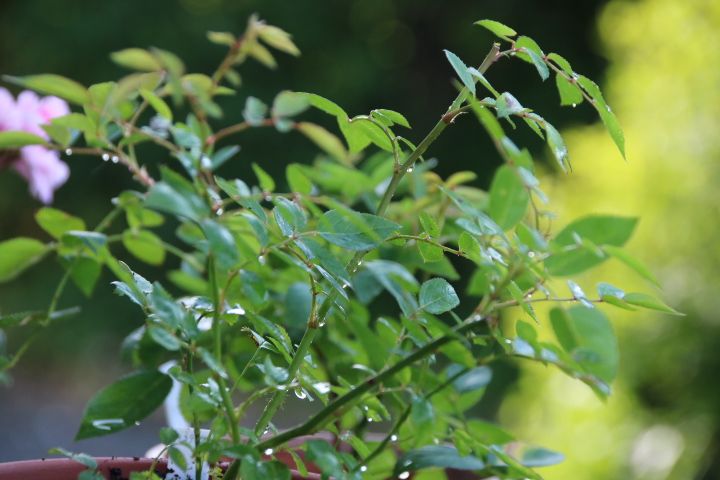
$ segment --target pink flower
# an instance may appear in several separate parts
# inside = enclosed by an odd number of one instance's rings
[[[66,182],[69,176],[69,168],[66,163],[61,161],[57,153],[46,149],[40,146],[29,146],[21,148],[21,161],[14,164],[15,170],[29,182],[31,194],[42,202],[47,204],[52,202],[54,191]]]
[[[45,139],[49,138],[46,132],[42,129],[42,125],[48,123],[54,118],[70,113],[67,103],[59,98],[51,96],[39,98],[34,92],[24,91],[19,94],[16,102],[6,88],[0,88],[0,131],[9,130],[20,130],[35,134]],[[31,193],[43,203],[50,203],[53,198],[54,191],[66,181],[69,175],[69,167],[60,160],[58,153],[47,149],[41,146],[28,146],[20,149],[19,157],[10,159],[10,163],[17,172],[28,181]],[[6,159],[1,163],[8,163]]]

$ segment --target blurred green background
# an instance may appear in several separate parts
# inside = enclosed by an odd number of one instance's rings
[[[568,461],[543,471],[547,479],[720,479],[720,318],[718,225],[720,205],[718,193],[720,134],[720,4],[717,0],[507,1],[368,0],[258,1],[205,0],[99,1],[7,0],[0,2],[0,74],[60,73],[88,84],[116,78],[124,73],[108,60],[108,52],[131,46],[158,46],[178,53],[192,71],[211,72],[225,52],[205,40],[206,30],[242,32],[248,15],[255,13],[292,33],[303,54],[299,59],[283,56],[274,73],[252,63],[243,67],[243,88],[224,103],[228,123],[237,120],[248,94],[269,102],[280,89],[311,91],[332,99],[355,115],[380,106],[403,112],[414,126],[410,139],[420,140],[454,97],[451,71],[441,50],[447,47],[469,63],[479,64],[493,39],[471,23],[484,17],[499,20],[536,39],[545,50],[561,52],[582,73],[599,81],[625,129],[629,162],[622,161],[588,106],[561,109],[551,80],[543,85],[531,67],[520,62],[500,62],[488,73],[491,81],[556,124],[567,138],[575,172],[565,177],[548,168],[544,177],[561,225],[579,215],[596,212],[641,216],[641,224],[628,249],[651,266],[659,278],[666,300],[688,316],[614,315],[613,320],[621,342],[622,363],[613,398],[601,405],[586,387],[548,369],[521,364],[499,366],[480,415],[497,420],[527,440],[564,452]],[[16,385],[0,390],[0,460],[43,457],[52,446],[64,446],[96,454],[141,455],[153,442],[160,417],[116,436],[73,444],[71,440],[88,397],[124,370],[118,358],[120,340],[143,321],[128,303],[112,294],[109,275],[100,282],[92,303],[69,291],[60,306],[83,305],[83,314],[54,325],[39,338],[14,373]],[[89,158],[71,157],[72,178],[57,194],[55,206],[96,223],[108,209],[111,197],[134,184],[125,170]],[[432,147],[440,175],[463,168],[479,173],[478,185],[486,186],[499,159],[470,116],[461,120]],[[252,161],[277,174],[288,162],[311,162],[316,150],[300,137],[261,130],[241,138],[243,152],[221,174],[248,178]],[[32,219],[38,206],[18,176],[3,171],[0,175],[0,241],[18,235],[45,238]],[[62,270],[48,260],[10,284],[0,285],[0,313],[46,307]],[[627,288],[640,281],[610,262],[601,275]],[[538,140],[517,131],[517,143],[529,146],[538,159],[548,157]],[[594,276],[580,281],[591,287]],[[10,337],[11,349],[21,339]]]

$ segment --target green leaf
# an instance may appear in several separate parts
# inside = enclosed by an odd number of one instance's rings
[[[329,242],[350,250],[367,250],[376,246],[399,229],[400,225],[384,218],[369,214],[349,211],[329,210],[322,216],[318,225],[318,233]]]
[[[372,275],[377,282],[394,297],[404,314],[409,316],[416,312],[418,306],[415,297],[412,293],[417,290],[417,281],[413,275],[401,264],[385,260],[372,260],[364,263],[365,267]]]
[[[529,446],[513,453],[518,457],[523,466],[534,468],[556,465],[564,461],[565,458],[563,454],[545,448]]]
[[[153,341],[167,350],[172,351],[176,351],[180,349],[183,343],[173,334],[166,329],[162,327],[154,325],[150,325],[147,329],[147,332]]]
[[[240,475],[243,480],[291,480],[291,473],[287,466],[281,462],[275,461],[266,462],[252,458],[251,456],[245,456],[242,461],[240,469]]]
[[[161,70],[162,66],[158,60],[153,54],[146,50],[138,48],[130,48],[114,52],[110,56],[112,61],[119,65],[132,70],[145,71],[154,71]]]
[[[402,126],[406,128],[411,128],[409,123],[407,119],[400,113],[392,110],[384,109],[377,109],[372,112],[376,113],[389,120],[392,124],[396,124]]]
[[[444,256],[443,250],[440,246],[430,243],[422,241],[417,241],[417,246],[420,253],[422,257],[425,262],[436,262],[441,260]]]
[[[291,191],[307,195],[311,194],[313,186],[312,181],[303,172],[303,168],[297,164],[289,164],[286,169],[286,177]]]
[[[306,96],[311,106],[335,117],[347,119],[348,117],[347,113],[338,105],[330,100],[314,93],[298,92]]]
[[[611,325],[606,316],[598,308],[590,308],[578,305],[566,310],[559,308],[554,308],[550,313],[551,324],[558,340],[562,346],[586,372],[608,383],[613,381],[616,375],[619,361],[619,354],[617,341]]]
[[[567,171],[567,167],[569,166],[568,155],[568,150],[562,137],[555,127],[545,121],[544,126],[546,132],[547,142],[556,161],[563,171]]]
[[[627,293],[622,299],[629,304],[649,309],[680,316],[685,315],[682,313],[677,311],[660,300],[651,295],[643,293]]]
[[[622,155],[625,159],[625,154],[624,135],[620,126],[614,114],[606,102],[598,85],[593,81],[585,76],[579,75],[576,80],[594,101],[593,105],[597,111],[602,121]]]
[[[437,237],[441,235],[441,231],[436,221],[426,212],[422,211],[419,216],[420,223],[425,231],[429,235],[433,237]]]
[[[348,160],[349,154],[342,143],[339,138],[321,126],[307,122],[298,122],[295,128],[317,145],[321,149],[341,163],[347,164]]]
[[[89,402],[85,410],[79,430],[75,437],[75,441],[113,433],[132,426],[137,422],[145,418],[161,405],[173,385],[170,377],[157,371],[141,371],[126,376],[97,393]]]
[[[507,165],[503,165],[497,170],[490,188],[490,193],[488,213],[503,230],[508,230],[514,226],[523,219],[529,203],[529,194],[525,187],[522,180],[515,169]]]
[[[645,264],[633,257],[621,248],[609,245],[604,245],[602,248],[604,252],[617,259],[623,263],[641,276],[655,285],[659,287],[659,283],[653,274]]]
[[[60,210],[48,207],[43,207],[36,213],[35,218],[39,226],[55,239],[60,239],[65,232],[72,230],[86,230],[85,222],[81,219],[70,215]]]
[[[252,126],[260,126],[264,122],[268,109],[267,105],[255,97],[249,96],[246,100],[245,106],[242,113],[243,117],[248,124]]]
[[[154,93],[150,91],[145,89],[141,89],[140,94],[157,113],[159,115],[167,120],[172,121],[173,117],[172,112],[170,108],[165,101]]]
[[[486,19],[482,19],[484,20],[477,21],[473,24],[481,26],[487,29],[497,36],[507,41],[511,41],[510,37],[517,35],[517,32],[513,29],[499,22],[492,20]]]
[[[434,314],[440,314],[453,309],[459,305],[460,301],[454,289],[445,279],[439,278],[434,278],[422,284],[419,295],[419,308],[423,309],[428,312]]]
[[[59,447],[49,449],[48,453],[52,455],[61,455],[81,464],[90,469],[94,469],[97,468],[97,462],[94,458],[89,455],[82,453],[74,453],[67,450]]]
[[[207,35],[208,40],[212,43],[220,45],[230,46],[234,45],[237,39],[232,33],[228,32],[208,31],[206,35]]]
[[[571,65],[565,58],[560,55],[556,53],[549,53],[546,57],[556,63],[567,75],[572,76],[574,75],[574,73]]]
[[[0,282],[5,282],[11,280],[42,258],[48,250],[45,244],[35,239],[20,237],[0,242]]]
[[[327,442],[323,440],[310,440],[305,443],[305,447],[307,454],[307,459],[317,465],[323,474],[323,478],[335,478],[339,479],[348,477],[343,468],[343,462],[333,447]]]
[[[472,369],[459,377],[453,381],[453,388],[459,393],[465,393],[475,391],[486,387],[492,378],[492,371],[489,367],[481,366]]]
[[[427,446],[407,452],[400,457],[397,462],[394,471],[394,476],[398,476],[408,471],[414,471],[426,468],[450,468],[460,470],[480,470],[485,468],[485,463],[480,459],[471,455],[463,456],[453,447],[439,446]]]
[[[629,239],[637,223],[637,218],[594,215],[581,218],[573,222],[560,231],[552,242],[555,253],[545,260],[545,264],[551,274],[561,276],[577,274],[603,262],[607,257],[601,253],[596,252],[578,244],[578,239],[584,239],[604,248],[608,246],[620,247]]]
[[[263,169],[257,164],[253,162],[252,168],[259,181],[259,184],[263,192],[273,192],[276,187],[275,183],[272,177]]]
[[[495,115],[494,115],[486,108],[473,99],[469,99],[470,103],[479,120],[490,136],[495,140],[500,141],[505,138],[505,134]]]
[[[18,149],[25,146],[32,145],[45,145],[47,144],[46,140],[41,137],[34,134],[22,131],[0,131],[0,150],[7,149]]]
[[[208,241],[211,253],[215,258],[219,267],[223,269],[230,269],[239,262],[240,258],[235,240],[231,232],[223,225],[211,219],[204,219],[201,223],[201,227]]]
[[[209,213],[209,209],[203,199],[196,193],[194,188],[191,183],[186,180],[180,175],[167,168],[162,168],[162,173],[163,181],[159,182],[152,186],[145,199],[145,206],[149,208],[170,213],[180,217],[188,218],[196,221],[205,216]]]
[[[279,93],[274,99],[272,109],[272,117],[292,117],[301,113],[310,107],[310,102],[306,95],[299,93],[285,90]]]
[[[582,103],[584,97],[583,96],[582,91],[576,84],[569,81],[562,74],[558,73],[556,76],[556,84],[559,94],[562,106],[572,106],[574,107],[578,104]]]
[[[162,427],[159,432],[159,438],[162,443],[166,445],[170,445],[174,443],[179,437],[179,433],[172,428],[168,427]]]
[[[498,118],[509,118],[509,116],[519,113],[525,110],[523,106],[520,103],[513,95],[508,92],[504,92],[497,98],[496,103],[496,109]]]
[[[240,146],[235,145],[231,146],[227,146],[222,148],[213,154],[211,160],[211,168],[213,171],[217,169],[230,159],[236,154],[240,151]]]
[[[86,257],[78,256],[68,262],[66,268],[71,268],[71,278],[73,282],[81,291],[86,297],[90,297],[99,278],[102,268],[102,264],[94,259]]]
[[[285,31],[275,26],[267,25],[262,25],[258,30],[258,34],[259,38],[272,47],[276,49],[294,56],[300,55],[300,51],[291,39],[291,35]]]
[[[604,105],[604,107],[596,105],[601,119],[607,130],[623,157],[626,158],[625,149],[625,140],[623,131],[614,113],[613,113],[608,105]]]
[[[428,400],[422,397],[418,397],[413,400],[411,408],[410,420],[415,428],[419,431],[425,431],[427,428],[432,426],[435,420],[435,414],[432,403]]]
[[[89,94],[86,88],[77,82],[55,74],[41,74],[22,77],[3,76],[6,81],[46,94],[56,96],[79,105],[83,105],[89,102],[90,98]]]
[[[446,56],[451,65],[466,88],[471,92],[473,96],[476,94],[475,81],[464,62],[456,55],[448,50],[444,50]]]
[[[122,242],[126,249],[133,255],[140,260],[151,265],[160,265],[164,262],[165,256],[165,250],[161,239],[153,233],[147,230],[141,230],[137,231],[129,230],[125,230],[122,236]]]
[[[534,51],[527,48],[521,49],[528,55],[532,63],[535,67],[543,82],[549,78],[549,69],[542,58]]]

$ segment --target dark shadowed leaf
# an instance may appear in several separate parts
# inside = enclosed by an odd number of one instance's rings
[[[132,426],[150,414],[161,405],[173,385],[170,377],[157,371],[143,371],[130,374],[98,392],[90,401],[86,407],[80,427],[74,440],[79,440],[113,433]]]

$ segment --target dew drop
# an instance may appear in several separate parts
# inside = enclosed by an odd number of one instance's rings
[[[302,389],[295,389],[294,391],[295,395],[298,399],[303,400],[307,398],[307,393]]]
[[[576,102],[575,104],[574,102],[572,105],[572,108],[576,108],[577,106]]]
[[[322,394],[326,394],[329,393],[331,388],[330,383],[326,382],[318,382],[313,385],[315,389],[318,393]]]
[[[271,448],[269,448],[264,451],[264,453],[267,457],[268,456],[272,455],[274,452],[275,451]]]
[[[534,258],[536,256],[535,252],[531,251],[527,253],[529,258]]]
[[[410,167],[406,169],[407,173],[412,173],[414,169],[412,168],[414,167]]]
[[[359,470],[362,472],[366,472],[368,468],[366,465],[362,465]]]
[[[391,434],[390,441],[392,442],[396,442],[398,440],[398,436],[394,434],[392,436]]]
[[[140,426],[141,424],[141,422],[139,421],[135,421],[134,424],[136,426]]]
[[[237,304],[234,307],[228,310],[227,311],[228,314],[240,315],[244,315],[246,312],[244,308],[241,305]]]
[[[258,261],[261,265],[265,265],[266,263],[266,259],[264,255],[260,255],[259,257],[258,255]]]
[[[342,287],[343,289],[347,289],[350,286],[349,283],[343,283]]]
[[[108,161],[110,160],[110,155],[106,153],[103,153],[101,159],[102,157],[102,160],[107,162]]]
[[[216,214],[219,216],[223,214],[224,213],[224,209],[220,208],[218,210],[217,208]]]
[[[112,430],[115,427],[122,426],[126,425],[123,419],[116,418],[114,419],[104,419],[96,420],[92,421],[92,426],[99,430],[108,431]]]
[[[67,148],[65,151],[65,153],[67,156],[71,156],[73,153],[73,152],[71,148]]]
[[[398,479],[403,480],[405,480],[409,478],[410,476],[410,472],[408,471],[404,471],[398,475]]]
[[[368,423],[372,423],[373,421],[372,417],[369,417],[367,420]]]
[[[119,157],[117,156],[112,156],[111,159],[112,163],[117,164],[119,161]]]

